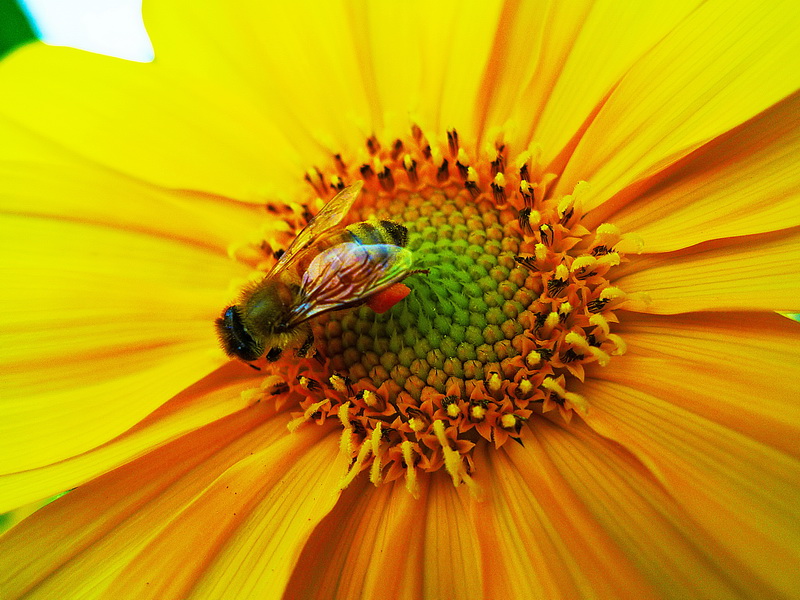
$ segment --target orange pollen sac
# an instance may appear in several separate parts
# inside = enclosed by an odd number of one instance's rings
[[[525,152],[513,157],[503,143],[481,153],[463,144],[455,130],[439,145],[431,143],[416,126],[408,138],[385,144],[372,136],[360,153],[335,155],[329,168],[309,170],[306,178],[316,197],[306,210],[292,208],[289,223],[299,230],[307,219],[344,187],[363,180],[364,187],[344,223],[391,221],[408,229],[406,248],[413,254],[413,267],[403,279],[353,307],[323,314],[311,320],[315,352],[304,358],[285,351],[279,369],[265,368],[286,385],[270,387],[282,401],[298,402],[292,426],[336,418],[343,427],[341,448],[352,462],[343,487],[364,470],[374,484],[404,478],[409,492],[417,494],[419,475],[444,468],[455,484],[475,488],[473,450],[480,443],[499,448],[510,440],[523,443],[523,428],[532,427],[544,411],[557,410],[565,421],[587,414],[589,402],[574,390],[588,368],[605,368],[612,356],[625,352],[624,341],[610,330],[618,321],[614,311],[626,301],[625,293],[610,282],[610,274],[625,258],[614,248],[623,237],[615,225],[603,224],[592,231],[581,225],[583,182],[566,196],[554,196],[549,185],[555,178]],[[274,263],[271,245],[264,243],[264,270]],[[286,245],[291,238],[270,242]]]

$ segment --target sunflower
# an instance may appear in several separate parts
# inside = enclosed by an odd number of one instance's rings
[[[795,2],[527,2],[287,3],[171,2],[145,3],[145,19],[157,60],[146,65],[34,43],[0,62],[0,137],[3,267],[0,513],[69,491],[0,537],[0,595],[4,598],[789,598],[800,591],[799,324],[774,312],[800,310],[800,37],[800,13]],[[230,360],[217,345],[213,323],[242,290],[263,278],[298,232],[339,191],[360,180],[364,186],[344,223],[380,218],[405,227],[415,269],[380,310],[358,305],[311,320],[316,343],[306,357],[290,345],[277,362]]]

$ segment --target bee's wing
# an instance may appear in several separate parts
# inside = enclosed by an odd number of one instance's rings
[[[412,253],[408,249],[389,244],[363,245],[356,242],[349,242],[336,245],[320,253],[310,264],[303,276],[298,304],[293,311],[293,324],[297,324],[323,312],[344,308],[361,303],[370,296],[383,290],[405,277],[412,268]]]
[[[271,273],[276,273],[287,267],[293,257],[314,243],[319,236],[339,224],[349,211],[364,184],[361,180],[342,190],[322,208],[300,232],[276,264],[272,267]]]

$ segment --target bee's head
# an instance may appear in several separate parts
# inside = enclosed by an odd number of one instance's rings
[[[227,355],[249,362],[258,359],[265,351],[264,345],[254,339],[246,329],[236,306],[228,306],[215,322],[219,339],[222,346]]]

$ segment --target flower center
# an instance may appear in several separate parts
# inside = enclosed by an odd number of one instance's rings
[[[347,220],[354,222],[374,217],[398,222],[407,228],[415,269],[425,270],[405,278],[411,294],[381,315],[366,306],[322,315],[313,324],[318,354],[313,358],[285,357],[290,376],[269,375],[264,389],[274,394],[287,395],[301,404],[290,429],[312,420],[338,419],[344,428],[341,447],[353,460],[343,486],[365,469],[373,483],[405,477],[408,489],[416,494],[418,472],[445,468],[455,483],[472,484],[472,451],[478,443],[500,447],[510,439],[519,440],[523,426],[537,413],[557,409],[566,421],[587,411],[587,400],[570,390],[573,379],[583,379],[586,363],[608,364],[611,355],[625,352],[624,341],[611,332],[615,310],[625,299],[625,293],[609,283],[609,273],[623,258],[614,248],[622,237],[614,225],[604,224],[591,232],[581,225],[581,182],[569,196],[553,197],[547,185],[553,180],[525,152],[510,164],[507,149],[499,145],[488,158],[473,161],[453,130],[444,151],[433,147],[416,127],[409,140],[397,140],[386,149],[370,137],[363,159],[348,165],[338,154],[329,176],[313,168],[306,177],[320,197],[328,199],[349,183],[363,178],[365,186]]]

